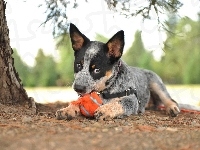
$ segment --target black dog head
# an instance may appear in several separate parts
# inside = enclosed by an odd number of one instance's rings
[[[74,89],[80,94],[90,93],[92,91],[97,91],[99,92],[105,89],[107,85],[106,86],[106,81],[111,78],[116,70],[115,67],[118,61],[121,57],[123,53],[124,43],[124,31],[120,31],[115,34],[107,43],[103,43],[98,41],[90,41],[85,35],[81,33],[77,27],[73,24],[70,24],[70,34],[72,46],[74,53],[75,58],[74,65],[75,80],[73,86]]]

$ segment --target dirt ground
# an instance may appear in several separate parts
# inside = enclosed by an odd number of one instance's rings
[[[12,150],[16,149],[23,150],[84,150],[139,150],[195,150],[200,149],[200,114],[195,112],[183,112],[174,118],[168,117],[165,113],[165,111],[146,111],[144,115],[136,116],[133,115],[123,119],[118,119],[103,121],[97,121],[93,119],[88,119],[81,117],[70,121],[60,120],[56,120],[54,115],[56,110],[67,105],[67,104],[56,103],[43,106],[44,105],[39,105],[37,115],[32,115],[31,111],[19,106],[8,106],[0,105],[0,150]]]

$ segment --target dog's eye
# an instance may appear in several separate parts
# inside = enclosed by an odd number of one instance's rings
[[[79,63],[77,63],[77,67],[79,70],[82,69],[82,65]]]
[[[94,72],[95,74],[100,73],[100,69],[96,68],[95,70],[94,68]]]

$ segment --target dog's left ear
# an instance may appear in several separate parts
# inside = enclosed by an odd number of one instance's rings
[[[106,43],[106,45],[108,49],[107,55],[113,60],[117,60],[116,61],[122,56],[124,45],[124,31],[122,30],[118,32]]]

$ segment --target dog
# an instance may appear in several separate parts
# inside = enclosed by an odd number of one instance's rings
[[[145,112],[145,108],[148,104],[151,98],[155,107],[161,103],[165,106],[166,113],[173,117],[177,116],[180,111],[179,107],[176,101],[171,98],[166,88],[161,79],[157,74],[152,71],[135,67],[129,66],[121,59],[125,43],[124,40],[124,31],[122,30],[116,33],[113,37],[109,39],[107,43],[103,43],[98,41],[91,41],[83,34],[79,30],[75,25],[71,23],[70,26],[70,36],[75,58],[74,63],[74,75],[75,79],[73,85],[73,89],[80,95],[88,94],[94,91],[99,93],[100,97],[102,98],[103,104],[96,111],[93,118],[104,120],[111,118],[121,118],[125,116],[129,116],[132,114],[139,114]],[[58,110],[56,114],[57,119],[71,119],[80,115],[81,115],[79,107],[71,104],[68,107]]]

